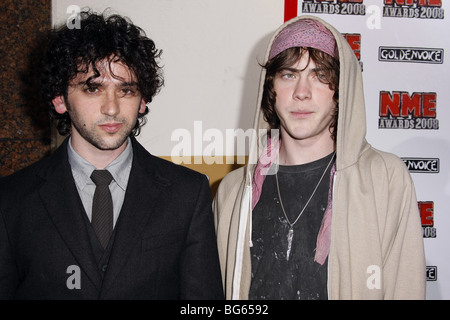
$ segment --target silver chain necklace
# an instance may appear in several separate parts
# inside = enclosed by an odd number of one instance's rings
[[[278,194],[279,199],[283,214],[290,228],[289,229],[287,238],[288,242],[288,246],[286,254],[287,255],[286,259],[289,260],[289,258],[292,246],[292,242],[294,233],[294,229],[293,228],[305,210],[311,200],[315,194],[318,188],[333,160],[335,156],[336,152],[334,152],[327,166],[322,174],[321,178],[320,178],[308,200],[299,214],[293,223],[290,222],[284,208],[280,192],[278,177],[277,172],[275,175],[276,183]]]

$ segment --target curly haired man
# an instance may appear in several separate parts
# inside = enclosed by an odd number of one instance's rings
[[[42,65],[43,96],[57,125],[60,134],[68,136],[59,148],[50,156],[0,181],[0,299],[222,299],[223,294],[211,207],[211,198],[207,178],[203,175],[160,159],[147,152],[135,138],[144,122],[149,103],[162,86],[163,80],[158,62],[161,52],[142,30],[126,18],[116,15],[109,16],[86,11],[81,13],[80,28],[71,29],[66,26],[52,30]]]

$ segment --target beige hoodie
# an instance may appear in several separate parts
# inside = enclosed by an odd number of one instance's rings
[[[347,42],[337,30],[319,18],[312,16],[301,16],[289,21],[278,29],[273,36],[266,54],[266,62],[274,38],[287,25],[297,20],[306,18],[318,20],[332,32],[336,39],[340,62],[339,113],[336,147],[337,153],[333,195],[331,231],[331,244],[328,260],[328,295],[330,299],[424,299],[426,286],[424,249],[419,212],[413,182],[403,162],[395,155],[377,150],[366,142],[366,125],[362,78],[359,64]],[[226,299],[247,299],[251,280],[251,261],[250,254],[251,238],[252,176],[263,147],[260,142],[265,140],[253,138],[251,143],[248,165],[230,173],[222,180],[213,203],[219,252]],[[268,125],[264,119],[260,108],[265,74],[264,69],[261,74],[255,119],[255,129],[267,129]]]

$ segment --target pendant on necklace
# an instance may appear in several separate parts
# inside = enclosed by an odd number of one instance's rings
[[[291,225],[287,236],[288,246],[286,256],[287,254],[286,260],[289,261],[290,254],[291,250],[292,244],[293,235],[294,231],[292,226]]]

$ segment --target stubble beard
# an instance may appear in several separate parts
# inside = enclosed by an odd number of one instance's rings
[[[92,127],[89,127],[80,119],[73,112],[69,112],[72,124],[72,130],[76,130],[81,137],[87,142],[93,146],[100,150],[115,150],[122,146],[131,134],[133,127],[124,119],[111,119],[99,121],[93,124]],[[119,131],[112,133],[103,132],[103,136],[102,136],[101,132],[98,132],[100,124],[108,122],[108,121],[115,122],[119,122],[123,124]],[[112,139],[108,139],[109,136]],[[106,134],[106,139],[104,136]]]
[[[106,133],[107,136],[114,138],[115,139],[106,139],[94,130],[87,129],[86,125],[80,125],[77,123],[72,121],[73,126],[78,132],[81,137],[89,143],[95,147],[100,150],[115,150],[122,146],[130,135],[132,130],[127,123],[123,123],[124,127],[118,132],[110,134]]]

